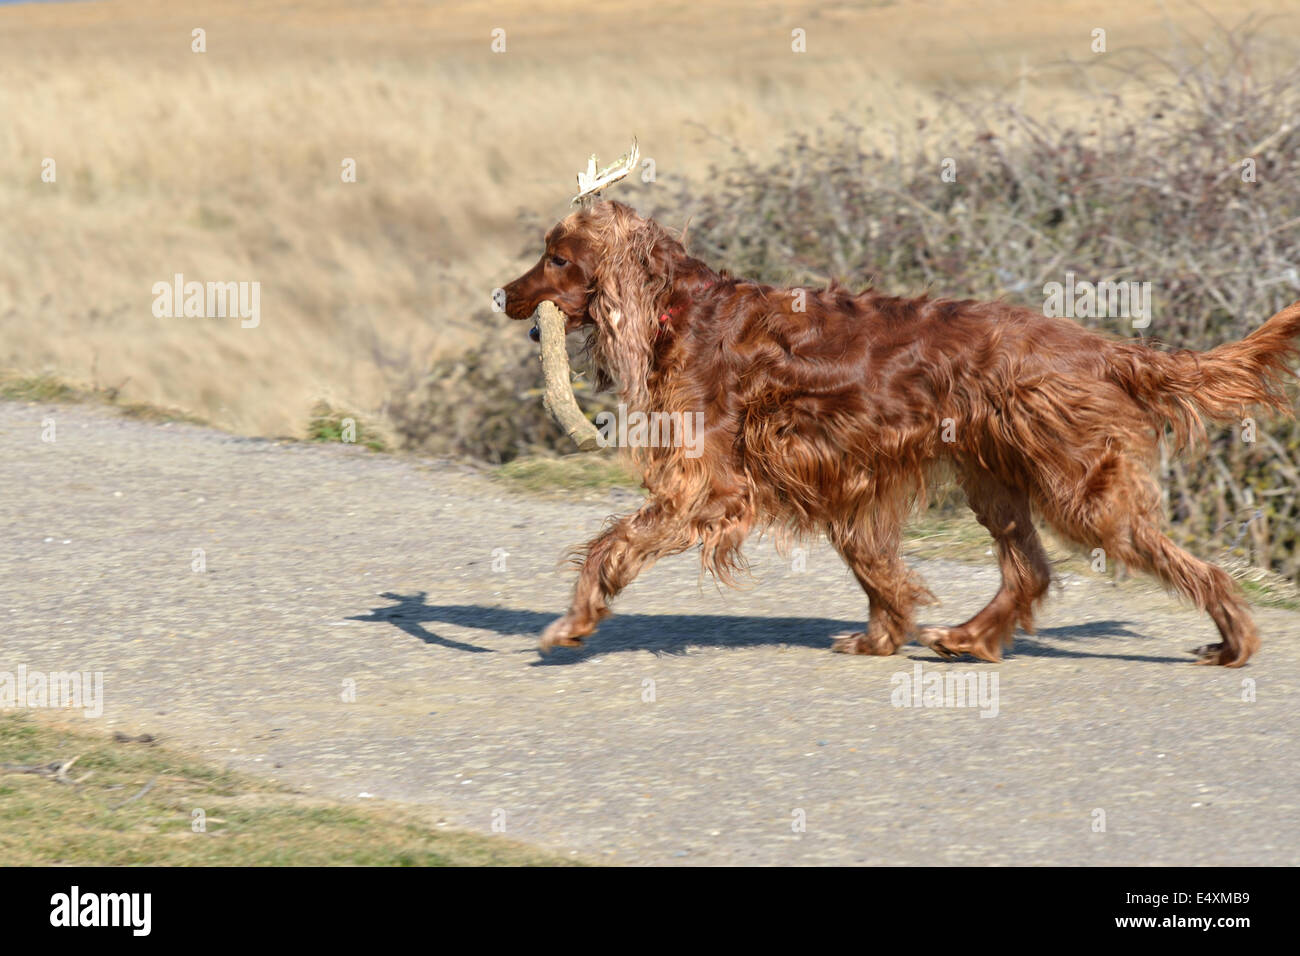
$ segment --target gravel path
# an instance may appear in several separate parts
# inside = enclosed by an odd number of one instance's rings
[[[143,425],[92,407],[0,404],[0,670],[103,670],[105,713],[92,727],[156,733],[175,746],[324,795],[417,803],[445,825],[494,832],[605,862],[709,864],[1296,864],[1300,858],[1300,754],[1293,706],[1300,686],[1300,613],[1258,609],[1265,648],[1245,670],[1192,667],[1188,650],[1213,635],[1208,620],[1159,593],[1068,575],[1054,591],[1036,638],[1022,637],[1003,664],[948,663],[915,644],[887,660],[830,654],[830,635],[860,625],[866,600],[826,544],[810,548],[802,573],[764,541],[750,542],[755,581],[747,590],[718,592],[689,554],[662,563],[634,584],[585,650],[538,659],[535,634],[565,606],[572,575],[556,568],[565,547],[590,537],[606,514],[635,505],[627,494],[564,502],[517,496],[467,468],[373,455],[363,450],[242,439],[187,425]],[[925,610],[923,621],[948,624],[979,608],[997,584],[991,564],[918,563],[944,605]],[[916,672],[981,680],[995,707],[895,707],[890,699]],[[55,420],[56,441],[41,441],[44,420]],[[207,571],[191,570],[199,548]]]

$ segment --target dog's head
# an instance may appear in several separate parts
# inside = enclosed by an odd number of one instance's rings
[[[553,301],[567,319],[567,331],[573,331],[584,325],[595,324],[589,308],[595,289],[595,276],[600,253],[590,210],[583,210],[568,217],[553,227],[545,236],[545,247],[540,258],[532,268],[505,286],[505,312],[511,319],[520,320],[530,317],[542,300]]]
[[[660,326],[659,317],[669,306],[675,279],[688,259],[681,244],[652,220],[641,217],[630,207],[614,201],[602,201],[569,216],[547,232],[545,251],[531,270],[505,286],[505,310],[510,319],[528,319],[543,299],[553,301],[567,319],[567,331],[589,328],[589,339],[602,386],[616,379],[627,394],[637,394],[644,386]]]

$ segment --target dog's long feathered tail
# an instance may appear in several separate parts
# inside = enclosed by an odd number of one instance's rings
[[[1300,354],[1295,341],[1300,335],[1300,301],[1282,310],[1242,340],[1218,346],[1206,352],[1183,350],[1160,352],[1145,346],[1129,343],[1119,344],[1108,358],[1110,374],[1162,423],[1171,423],[1178,444],[1182,445],[1204,436],[1203,418],[1224,422],[1240,421],[1249,406],[1263,406],[1287,414],[1294,414],[1285,385],[1295,378],[1288,364]]]

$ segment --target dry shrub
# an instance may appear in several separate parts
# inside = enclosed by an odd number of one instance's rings
[[[387,404],[387,413],[404,447],[439,456],[470,457],[494,463],[507,462],[524,455],[574,451],[572,444],[546,413],[542,404],[543,382],[538,347],[527,338],[523,324],[510,324],[500,337],[460,354],[437,360],[426,375],[408,379],[392,393]],[[612,395],[594,395],[588,379],[579,375],[573,389],[588,417],[615,405]],[[575,365],[581,365],[581,356],[572,358]]]
[[[1011,299],[1041,309],[1045,283],[1077,279],[1151,282],[1154,318],[1144,331],[1121,319],[1079,320],[1124,335],[1146,335],[1170,345],[1203,349],[1242,337],[1300,294],[1300,68],[1272,72],[1252,61],[1253,40],[1248,34],[1226,33],[1194,62],[1166,64],[1157,79],[1145,79],[1131,97],[1100,96],[1083,122],[1029,116],[1005,102],[962,102],[942,124],[925,123],[892,142],[866,141],[862,127],[845,117],[836,128],[794,135],[764,160],[735,151],[733,166],[715,171],[707,191],[687,184],[662,212],[677,220],[689,214],[691,252],[735,272],[775,283],[823,283],[832,276],[858,288],[878,280],[886,291]],[[1294,421],[1261,420],[1256,443],[1242,442],[1239,428],[1214,430],[1203,454],[1161,466],[1175,535],[1205,551],[1220,549],[1298,581],[1300,575],[1300,430]],[[957,181],[945,183],[939,174],[944,157],[956,160]],[[1254,160],[1255,182],[1243,182],[1244,159]],[[968,131],[960,137],[932,134],[939,127]]]
[[[665,223],[689,222],[691,252],[738,274],[780,284],[823,283],[833,276],[857,288],[878,280],[887,291],[1010,299],[1040,309],[1046,282],[1064,282],[1067,271],[1090,281],[1151,282],[1155,316],[1143,331],[1117,319],[1080,320],[1119,334],[1144,335],[1174,346],[1204,349],[1242,337],[1300,294],[1300,67],[1271,72],[1253,58],[1255,38],[1247,32],[1223,32],[1213,49],[1200,48],[1133,85],[1128,95],[1098,95],[1083,119],[1031,116],[1006,101],[967,101],[886,141],[866,141],[863,125],[845,116],[832,128],[794,135],[761,160],[733,147],[731,165],[713,170],[703,187],[688,182],[652,212]],[[1255,444],[1242,442],[1239,429],[1215,429],[1202,455],[1160,465],[1175,536],[1205,552],[1215,550],[1300,581],[1300,429],[1294,422],[1260,420]],[[522,334],[438,363],[425,378],[402,386],[388,407],[407,447],[500,461],[541,450],[571,451],[541,408],[539,363]],[[590,415],[612,403],[579,383],[579,399]],[[957,182],[944,182],[939,171],[946,156],[956,160]],[[1255,163],[1255,182],[1243,182],[1241,161]]]

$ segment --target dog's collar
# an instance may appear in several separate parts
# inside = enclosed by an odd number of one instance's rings
[[[667,327],[673,318],[681,312],[683,306],[675,306],[668,309],[659,315],[658,320],[661,327]]]
[[[658,321],[661,332],[671,327],[672,320],[681,313],[686,306],[680,305],[668,308],[658,316]],[[716,279],[707,285],[703,291],[710,289],[717,285],[722,280]]]

